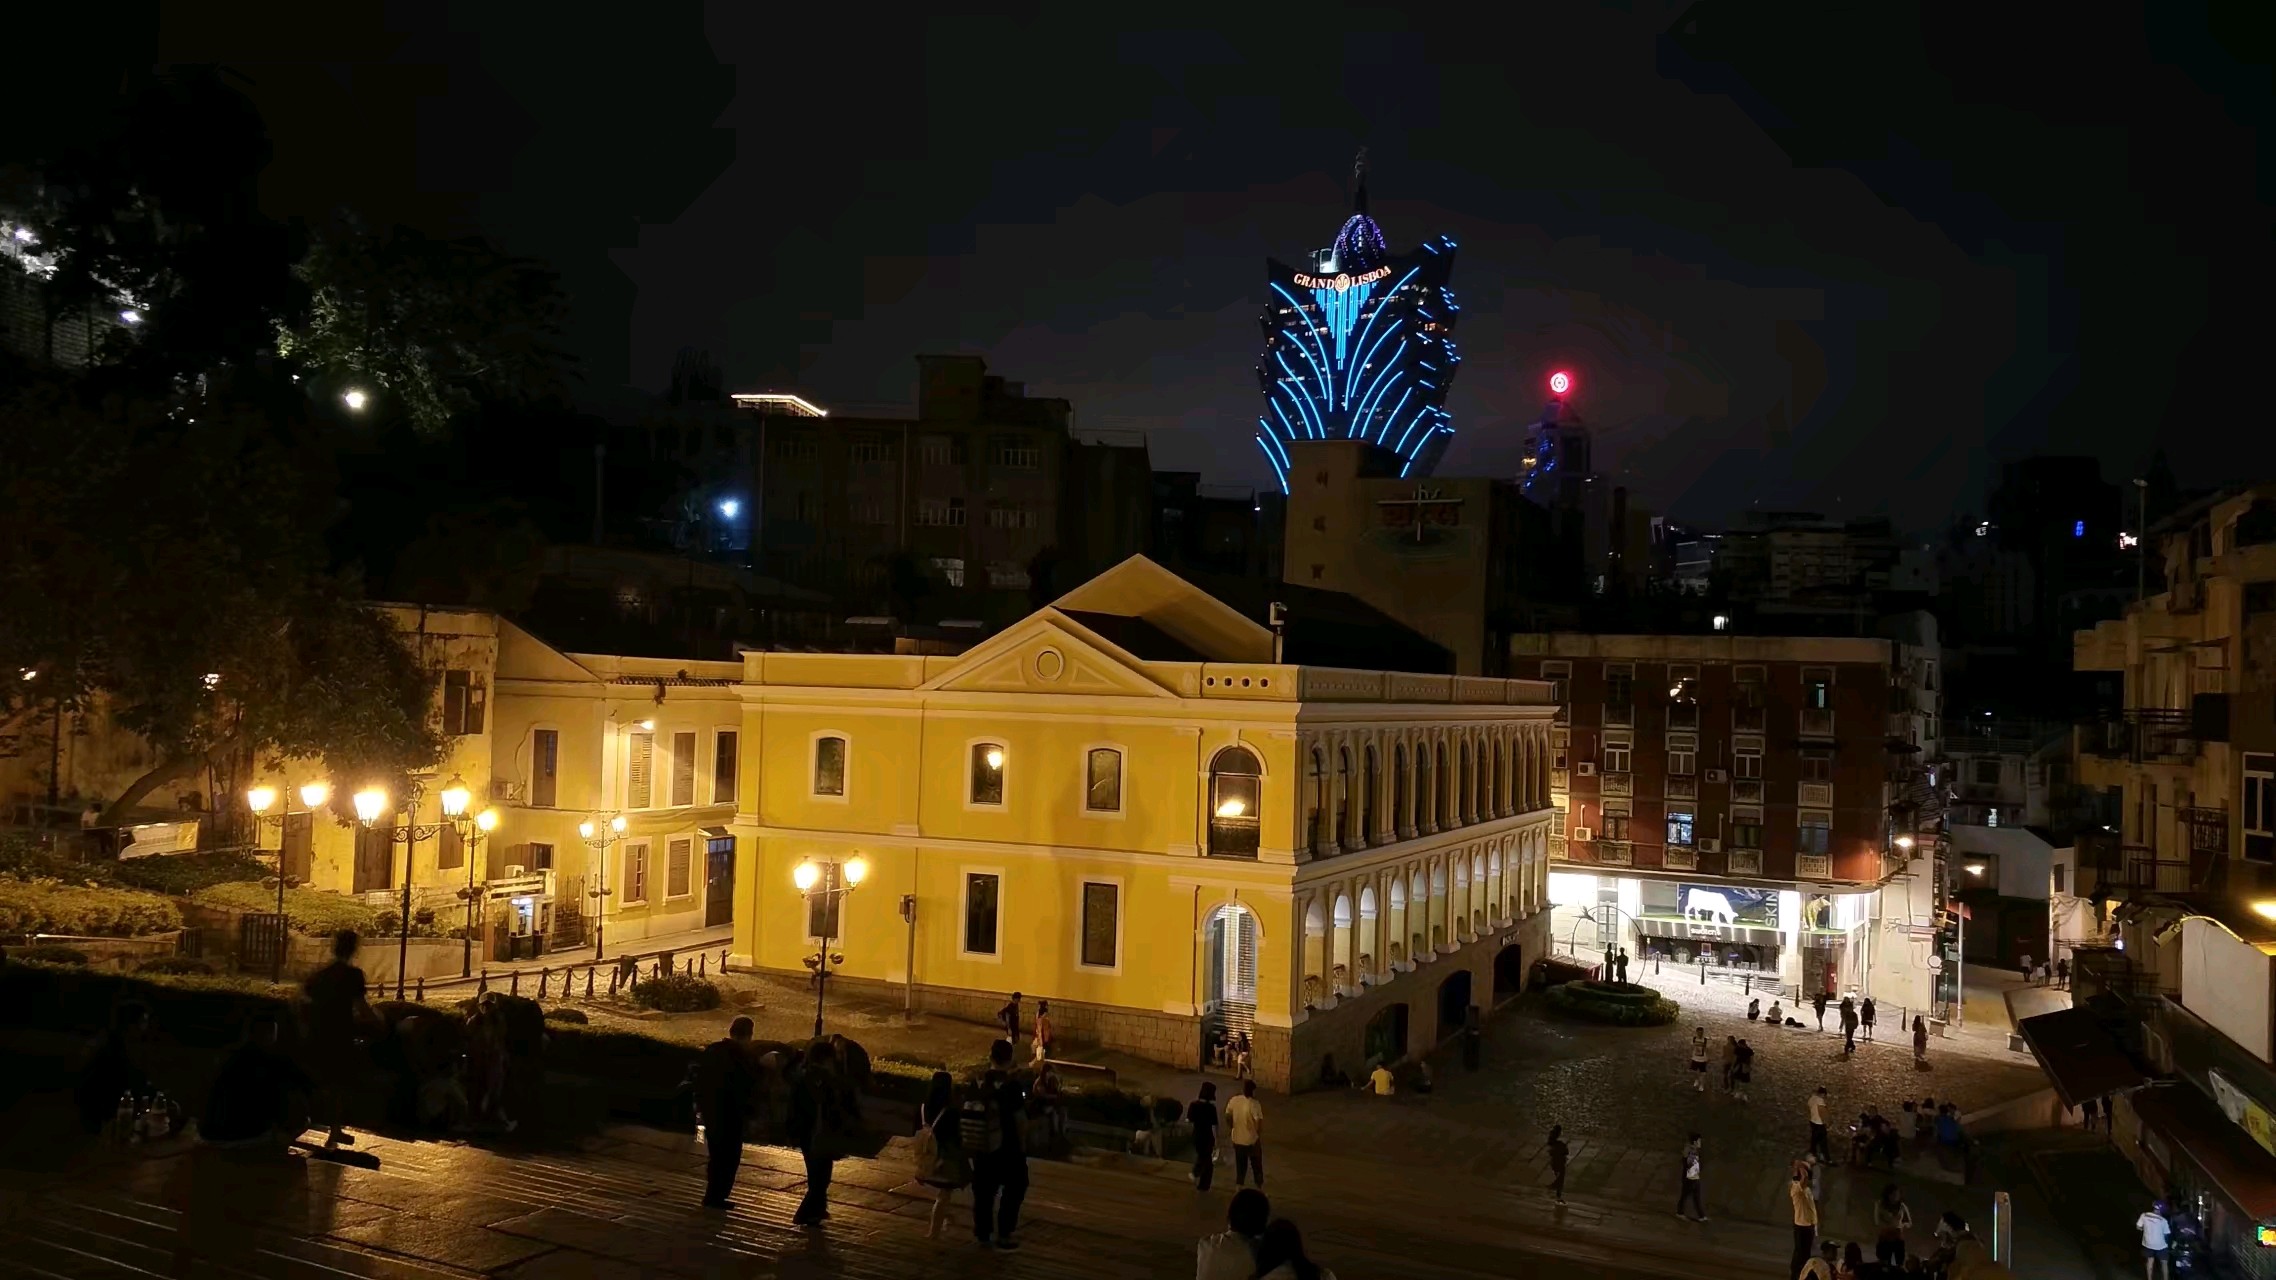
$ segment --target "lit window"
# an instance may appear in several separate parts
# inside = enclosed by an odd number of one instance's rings
[[[815,741],[812,795],[839,797],[845,796],[846,740],[837,736],[822,736]]]
[[[1085,807],[1087,812],[1102,813],[1120,812],[1122,807],[1121,792],[1122,754],[1112,748],[1097,748],[1088,751]]]
[[[970,756],[970,770],[969,803],[976,805],[1001,806],[1004,802],[1004,791],[1006,752],[1001,744],[984,742],[973,745]]]
[[[1219,856],[1254,857],[1258,853],[1260,834],[1261,767],[1253,754],[1243,747],[1228,747],[1217,754],[1210,766],[1209,854]]]
[[[1666,814],[1667,843],[1670,845],[1688,847],[1694,845],[1695,816],[1692,812],[1671,811]]]

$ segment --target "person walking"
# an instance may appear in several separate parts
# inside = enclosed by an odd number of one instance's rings
[[[1859,1023],[1859,1015],[1851,998],[1844,996],[1839,1007],[1839,1022],[1844,1035],[1844,1056],[1854,1054]]]
[[[2057,988],[2063,990],[2069,989],[2071,964],[2068,956],[2057,958],[2054,968]]]
[[[758,1064],[752,1048],[754,1021],[745,1015],[731,1021],[726,1037],[706,1047],[699,1056],[696,1071],[697,1104],[707,1152],[706,1190],[701,1205],[720,1210],[729,1207],[729,1194],[739,1170],[749,1123],[756,1110],[759,1082]]]
[[[1806,1161],[1795,1161],[1791,1169],[1789,1191],[1793,1230],[1793,1247],[1788,1270],[1790,1274],[1799,1273],[1812,1257],[1815,1247],[1819,1219],[1817,1198],[1812,1188],[1809,1165]]]
[[[1010,1076],[1014,1050],[1008,1038],[991,1043],[989,1068],[976,1090],[961,1103],[960,1139],[972,1166],[975,1236],[980,1244],[1008,1252],[1020,1248],[1015,1236],[1020,1208],[1028,1186],[1024,1134],[1025,1100],[1019,1085]]]
[[[2032,957],[2026,952],[2019,957],[2019,966],[2023,980],[2028,983],[2032,980],[2034,969]]]
[[[1546,1148],[1552,1177],[1551,1190],[1555,1203],[1560,1207],[1565,1204],[1564,1190],[1569,1152],[1568,1146],[1561,1136],[1561,1126],[1553,1125],[1548,1137]]]
[[[1006,1040],[1011,1043],[1016,1053],[1022,1027],[1021,1006],[1023,997],[1021,992],[1015,991],[997,1014],[998,1024],[1004,1028]]]
[[[1912,1038],[1916,1069],[1927,1069],[1928,1034],[1923,1016],[1916,1014],[1913,1019],[1912,1028]]]
[[[1721,1071],[1721,1084],[1726,1093],[1732,1092],[1733,1081],[1737,1058],[1737,1037],[1727,1036],[1722,1056]]]
[[[1808,1152],[1825,1160],[1831,1160],[1830,1144],[1827,1127],[1827,1111],[1830,1101],[1827,1088],[1820,1084],[1807,1101],[1809,1130],[1808,1139]]]
[[[1885,1186],[1874,1207],[1874,1223],[1876,1231],[1875,1258],[1886,1270],[1902,1270],[1906,1249],[1905,1232],[1912,1226],[1912,1217],[1898,1186],[1891,1182]]]
[[[1746,1039],[1740,1039],[1738,1043],[1732,1078],[1732,1096],[1743,1104],[1749,1100],[1749,1089],[1751,1082],[1754,1052]]]
[[[918,1182],[934,1189],[935,1197],[929,1216],[927,1238],[938,1239],[947,1220],[955,1190],[970,1183],[970,1162],[962,1146],[959,1116],[954,1096],[954,1080],[948,1071],[934,1071],[926,1097],[920,1104],[917,1120],[919,1139]],[[924,1153],[929,1144],[930,1157]]]
[[[836,1159],[847,1153],[850,1138],[859,1126],[858,1099],[841,1069],[834,1042],[826,1039],[816,1041],[808,1050],[794,1084],[790,1102],[788,1132],[803,1156],[807,1181],[806,1191],[791,1220],[797,1225],[816,1227],[829,1217],[827,1198]]]
[[[2090,1097],[2080,1102],[2081,1126],[2086,1133],[2095,1131],[2101,1104],[2099,1099]]]
[[[1873,997],[1867,996],[1863,1000],[1859,1010],[1859,1017],[1863,1040],[1873,1041],[1876,1018],[1876,1005]]]
[[[1704,1211],[1702,1182],[1701,1137],[1695,1132],[1690,1134],[1682,1160],[1681,1188],[1675,1212],[1679,1217],[1692,1216],[1694,1221],[1705,1222],[1709,1219]],[[1686,1204],[1692,1208],[1692,1215],[1685,1215]]]
[[[1232,1144],[1237,1187],[1245,1186],[1248,1175],[1253,1169],[1258,1189],[1263,1187],[1265,1178],[1261,1139],[1264,1111],[1256,1096],[1256,1083],[1252,1080],[1242,1081],[1239,1094],[1228,1101],[1223,1111],[1229,1140]]]
[[[1055,1037],[1055,1028],[1049,1015],[1049,1002],[1041,999],[1038,1003],[1034,1027],[1033,1063],[1039,1068],[1048,1059]]]
[[[1824,1023],[1829,1001],[1828,992],[1821,990],[1814,994],[1812,1002],[1816,1017],[1817,1028],[1821,1033],[1825,1030]]]
[[[2170,1280],[2170,1224],[2164,1213],[2164,1201],[2158,1201],[2137,1218],[2135,1225],[2140,1235],[2141,1248],[2145,1264],[2145,1280]]]
[[[1250,1280],[1258,1274],[1258,1256],[1263,1237],[1270,1221],[1270,1202],[1259,1189],[1240,1189],[1232,1197],[1227,1210],[1227,1230],[1200,1239],[1197,1243],[1196,1280]]]
[[[1219,1115],[1215,1101],[1216,1089],[1214,1082],[1202,1082],[1196,1100],[1188,1106],[1187,1118],[1192,1130],[1192,1142],[1195,1154],[1192,1178],[1198,1190],[1205,1192],[1211,1189]]]
[[[324,1144],[327,1149],[354,1144],[344,1125],[349,1099],[368,1063],[358,1040],[381,1024],[367,1001],[368,987],[364,973],[354,962],[361,940],[354,930],[340,930],[333,938],[333,960],[306,979],[303,991],[307,1006],[308,1046],[329,1132]]]
[[[1696,1027],[1692,1040],[1689,1063],[1693,1077],[1695,1091],[1704,1092],[1708,1057],[1708,1041],[1704,1026]]]

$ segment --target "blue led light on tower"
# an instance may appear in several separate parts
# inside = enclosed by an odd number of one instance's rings
[[[1367,213],[1364,150],[1355,169],[1354,209],[1329,248],[1313,254],[1304,270],[1268,259],[1269,298],[1262,319],[1267,343],[1257,371],[1267,402],[1255,436],[1286,492],[1289,460],[1287,442],[1302,439],[1365,439],[1389,450],[1399,457],[1402,475],[1430,475],[1454,434],[1444,401],[1461,358],[1451,336],[1458,310],[1448,285],[1455,258],[1455,241],[1444,235],[1404,255],[1393,254],[1379,225]]]

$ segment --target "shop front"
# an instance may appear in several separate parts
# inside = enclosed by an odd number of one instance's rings
[[[2201,1267],[2210,1262],[2253,1280],[2276,1280],[2276,1155],[2264,1148],[2212,1098],[2187,1083],[2172,1087],[2139,1089],[2126,1096],[2135,1126],[2137,1167],[2151,1187],[2162,1187],[2175,1229],[2175,1250],[2200,1255],[2189,1260]]]

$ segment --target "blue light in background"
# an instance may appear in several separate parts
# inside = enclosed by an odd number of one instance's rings
[[[2083,519],[2074,522],[2072,533],[2073,538],[2084,538],[2086,534],[2086,523]]]

